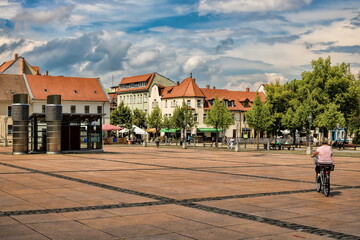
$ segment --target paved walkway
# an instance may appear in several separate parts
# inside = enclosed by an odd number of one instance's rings
[[[105,153],[97,154],[27,155],[17,156],[8,154],[10,148],[0,148],[0,239],[97,239],[217,239],[360,239],[360,158],[338,157],[334,159],[336,166],[331,178],[332,182],[331,194],[328,198],[315,191],[313,162],[310,158],[302,155],[246,152],[210,151],[200,149],[185,149],[130,147],[119,145],[105,146]]]

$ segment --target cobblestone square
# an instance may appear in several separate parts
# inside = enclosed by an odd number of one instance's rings
[[[313,160],[308,156],[302,155],[261,152],[246,152],[212,151],[201,148],[191,149],[143,147],[131,147],[120,145],[104,146],[105,153],[47,155],[43,154],[23,155],[10,155],[11,148],[0,148],[0,239],[136,239],[337,239],[360,239],[360,157],[334,157],[335,171],[331,173],[331,192],[329,198],[315,191]]]

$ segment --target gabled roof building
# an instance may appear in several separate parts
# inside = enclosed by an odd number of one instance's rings
[[[185,79],[180,83],[174,86],[166,87],[156,84],[152,87],[151,94],[149,98],[149,111],[159,105],[164,116],[171,117],[176,106],[180,106],[183,101],[193,110],[194,118],[197,127],[188,130],[187,134],[209,137],[215,134],[214,130],[211,126],[207,126],[204,122],[208,112],[211,108],[216,97],[223,101],[226,105],[228,109],[232,112],[234,119],[238,119],[240,135],[247,134],[253,132],[246,125],[245,112],[251,109],[252,103],[258,94],[263,101],[265,101],[265,96],[263,93],[251,92],[247,87],[246,91],[232,91],[224,89],[216,89],[215,87],[211,89],[209,85],[204,88],[199,88],[194,78],[190,77]],[[236,123],[226,131],[225,136],[230,137],[236,137]]]
[[[37,66],[32,66],[26,61],[24,57],[22,57],[15,53],[14,58],[15,59],[2,63],[0,66],[0,74],[23,74],[36,75],[40,75],[40,68]]]
[[[143,111],[148,112],[149,106],[148,100],[151,95],[151,89],[155,84],[163,86],[174,86],[176,83],[169,79],[157,73],[148,73],[150,74],[138,75],[140,76],[125,77],[121,80],[118,88],[113,87],[116,91],[118,97],[117,102],[119,103],[121,101],[132,110],[138,109]]]

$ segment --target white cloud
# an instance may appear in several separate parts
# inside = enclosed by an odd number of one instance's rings
[[[214,13],[225,13],[248,12],[258,12],[277,11],[292,10],[297,9],[312,2],[312,0],[225,0],[221,1],[217,0],[200,0],[199,5],[199,11],[201,14]]]
[[[131,66],[139,67],[142,66],[149,64],[154,61],[159,57],[160,53],[160,51],[158,50],[152,50],[148,51],[140,51],[136,53],[129,57],[129,62]]]
[[[21,10],[22,9],[21,4],[16,2],[5,0],[0,0],[0,19],[11,19],[17,15]]]
[[[70,17],[73,9],[74,9],[74,5],[70,5],[66,6],[61,6],[52,10],[32,10],[34,9],[28,10],[24,10],[20,13],[12,20],[16,22],[16,24],[24,25],[27,25],[31,23],[43,24],[56,23],[56,24],[63,23],[69,20]]]
[[[268,84],[273,83],[280,82],[278,83],[283,84],[287,82],[288,80],[283,74],[273,73],[265,73],[266,79],[267,77],[267,82]]]
[[[184,72],[191,72],[196,68],[206,65],[208,61],[209,60],[202,56],[193,56],[188,59],[184,65]]]

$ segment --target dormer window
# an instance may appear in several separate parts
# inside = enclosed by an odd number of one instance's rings
[[[97,91],[95,89],[94,93],[97,94]]]
[[[74,90],[74,93],[77,94],[79,92],[76,90]]]
[[[44,92],[48,92],[48,89],[44,89]]]

